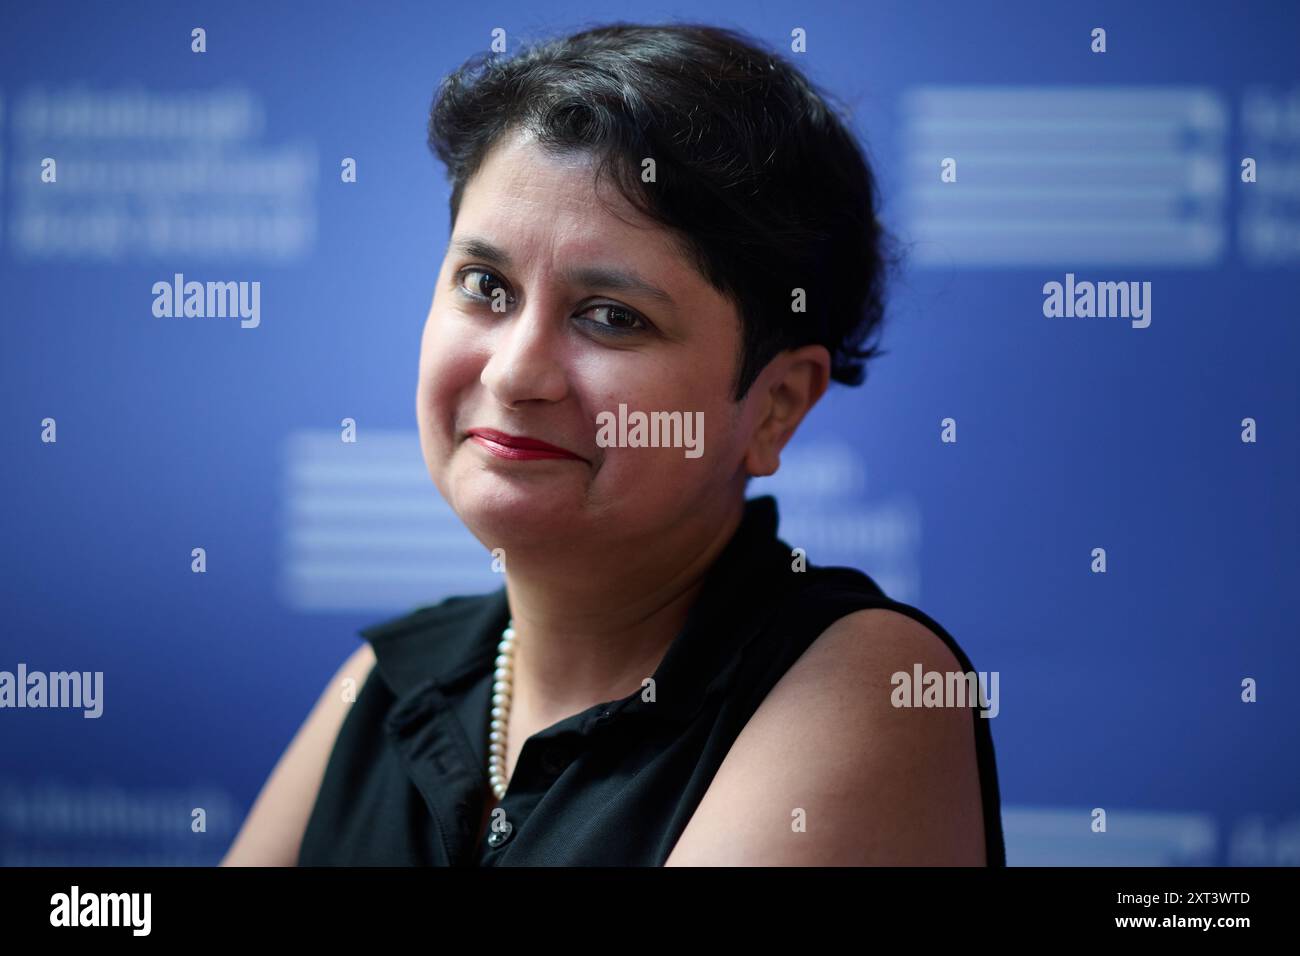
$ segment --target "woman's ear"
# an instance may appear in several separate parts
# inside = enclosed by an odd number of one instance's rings
[[[745,461],[746,469],[751,476],[773,475],[780,467],[780,453],[803,419],[828,388],[831,362],[829,351],[823,345],[809,345],[781,353],[772,360],[755,381],[751,400],[759,403],[756,417],[758,422],[746,452]]]

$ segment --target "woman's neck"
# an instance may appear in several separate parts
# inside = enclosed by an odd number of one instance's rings
[[[558,561],[555,554],[522,555],[509,548],[506,576],[507,595],[516,634],[513,674],[512,705],[542,727],[600,703],[620,699],[640,690],[645,679],[651,677],[685,623],[710,568],[736,531],[743,513],[731,513],[722,524],[692,536],[660,536],[650,547],[624,550],[621,560],[608,556],[597,558],[594,567]]]

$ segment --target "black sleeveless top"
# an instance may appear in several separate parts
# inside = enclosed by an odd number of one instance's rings
[[[475,845],[489,784],[487,776],[491,686],[498,640],[511,615],[504,587],[484,595],[454,597],[361,630],[374,649],[376,663],[342,724],[303,838],[298,863],[303,866],[663,865],[731,746],[769,691],[815,639],[836,620],[859,609],[886,608],[908,615],[940,635],[965,671],[975,670],[953,638],[921,611],[887,598],[870,577],[855,569],[809,565],[802,573],[792,570],[792,549],[776,536],[778,517],[775,499],[765,496],[746,501],[743,522],[712,567],[684,625],[653,674],[657,700],[644,701],[640,691],[570,716],[529,737],[520,751],[502,802],[507,826],[489,827]],[[1006,866],[998,783],[989,722],[972,706],[988,866]]]

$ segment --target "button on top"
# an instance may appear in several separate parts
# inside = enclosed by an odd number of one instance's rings
[[[507,820],[502,823],[500,831],[494,827],[490,829],[487,839],[487,843],[494,848],[498,847],[506,843],[510,838],[513,832],[513,825]]]

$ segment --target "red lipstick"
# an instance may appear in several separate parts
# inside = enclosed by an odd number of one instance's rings
[[[496,456],[512,460],[566,459],[582,461],[581,457],[565,449],[537,439],[514,435],[487,428],[470,428],[467,433],[469,438]]]

